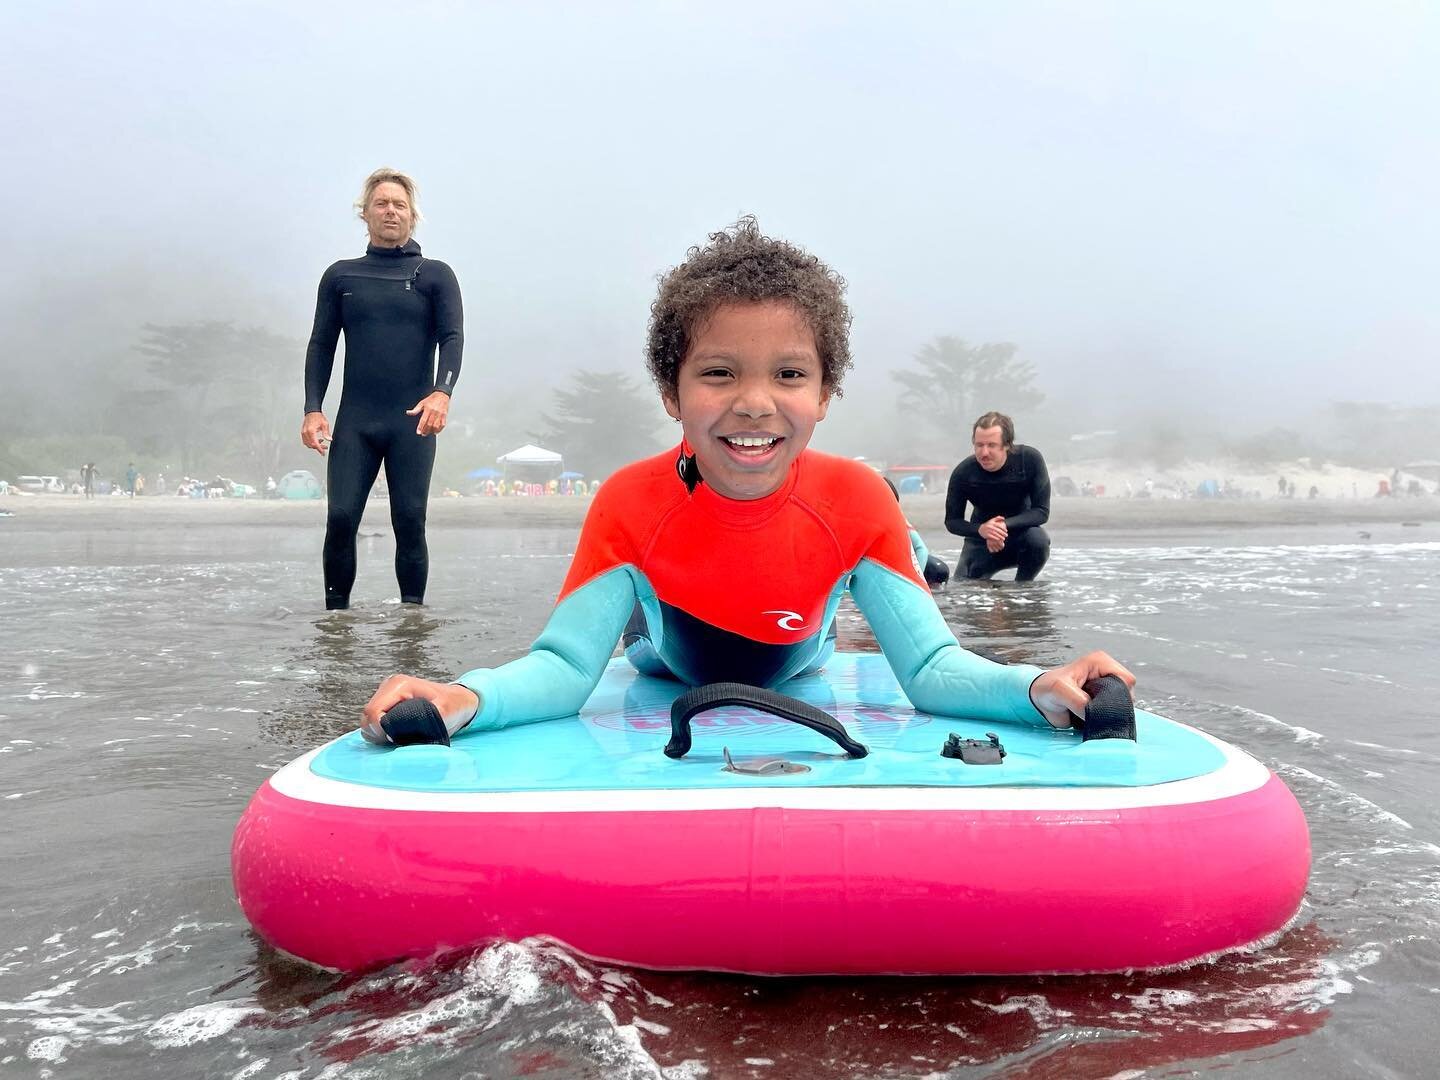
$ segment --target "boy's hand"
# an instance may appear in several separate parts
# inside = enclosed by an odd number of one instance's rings
[[[1134,687],[1136,679],[1128,670],[1103,651],[1095,651],[1061,667],[1045,671],[1032,682],[1029,692],[1030,700],[1052,726],[1059,728],[1077,726],[1083,719],[1086,706],[1090,700],[1083,690],[1084,683],[1104,675],[1113,674],[1119,676],[1129,689]]]
[[[419,698],[430,701],[439,711],[452,735],[466,725],[479,710],[480,700],[476,693],[458,684],[435,682],[397,673],[383,681],[362,710],[362,734],[374,741],[386,741],[380,722],[386,712],[401,701]]]

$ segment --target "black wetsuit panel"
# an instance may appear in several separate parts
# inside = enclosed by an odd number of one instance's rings
[[[1017,567],[1017,580],[1031,580],[1040,572],[1049,556],[1049,538],[1042,527],[1049,517],[1051,489],[1047,468],[1041,454],[1035,448],[1018,444],[1010,449],[1005,462],[996,472],[986,472],[973,455],[959,464],[952,473],[947,494],[945,525],[949,532],[965,537],[961,559],[961,570],[967,578],[988,578],[1002,568]],[[979,526],[997,515],[1005,519],[1009,537],[1003,550],[991,554],[979,534]],[[965,514],[967,502],[974,507],[967,521]]]
[[[337,262],[324,273],[319,288],[314,326],[307,351],[305,376],[306,412],[321,411],[340,332],[345,334],[344,378],[328,461],[328,513],[324,560],[327,607],[346,607],[355,574],[355,539],[368,495],[383,461],[396,540],[396,573],[403,601],[421,603],[429,573],[424,530],[426,505],[435,452],[435,439],[415,434],[418,418],[405,413],[435,389],[450,394],[458,378],[463,347],[463,315],[458,281],[446,263],[424,258],[414,240],[399,248],[368,247],[365,257]]]

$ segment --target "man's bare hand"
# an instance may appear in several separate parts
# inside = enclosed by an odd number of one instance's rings
[[[992,552],[997,552],[1002,549],[1008,538],[1008,529],[1003,517],[997,516],[986,521],[978,526],[978,533],[987,543],[987,548]]]
[[[330,425],[323,412],[316,411],[306,413],[302,425],[301,436],[302,444],[324,456],[331,441]]]
[[[1104,675],[1113,674],[1119,676],[1130,689],[1135,685],[1135,677],[1124,667],[1102,650],[1088,654],[1064,666],[1046,671],[1034,680],[1030,688],[1030,700],[1052,726],[1062,728],[1073,726],[1084,717],[1085,709],[1090,699],[1083,689],[1084,683]]]
[[[418,435],[425,436],[437,434],[445,429],[450,401],[450,396],[442,391],[434,391],[419,402],[411,409],[406,411],[406,415],[414,416],[419,415],[416,431]]]

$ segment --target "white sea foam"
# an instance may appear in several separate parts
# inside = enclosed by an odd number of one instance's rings
[[[1338,794],[1342,803],[1359,807],[1381,820],[1401,827],[1407,830],[1414,829],[1411,824],[1392,812],[1367,799],[1345,788],[1338,783],[1297,765],[1283,764],[1278,767],[1278,771],[1285,777],[1297,777],[1306,779]]]
[[[54,1035],[37,1038],[30,1042],[26,1050],[26,1056],[32,1060],[47,1061],[53,1063],[58,1063],[64,1060],[64,1051],[70,1044],[69,1040],[63,1036]]]
[[[150,1025],[144,1035],[157,1048],[183,1047],[214,1039],[229,1032],[249,1016],[263,1013],[262,1009],[252,1005],[243,1005],[232,1002],[208,1002],[161,1018]]]

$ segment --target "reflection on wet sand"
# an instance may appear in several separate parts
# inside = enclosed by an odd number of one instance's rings
[[[714,1076],[749,1076],[748,1059],[772,1059],[771,1074],[820,1078],[886,1074],[923,1075],[974,1067],[977,1075],[994,1075],[993,1066],[1004,1063],[1006,1077],[1063,1078],[1116,1075],[1177,1062],[1255,1051],[1319,1029],[1330,1014],[1315,1001],[1315,986],[1325,978],[1324,960],[1336,942],[1311,923],[1293,930],[1263,953],[1231,955],[1211,964],[1173,973],[1009,979],[761,979],[634,972],[625,994],[608,1002],[621,1025],[639,1019],[664,1024],[665,1032],[646,1035],[646,1048],[663,1067],[696,1058],[704,1060]],[[956,933],[984,933],[984,926],[956,927]],[[658,997],[670,1005],[661,1011],[653,1004]],[[1085,1031],[1084,1039],[1063,1036]]]
[[[575,1026],[579,1016],[597,1022],[595,1045],[633,1025],[648,1056],[664,1070],[703,1060],[710,1076],[792,1075],[822,1080],[863,1075],[996,1075],[1036,1080],[1119,1075],[1186,1061],[1256,1053],[1319,1029],[1329,1018],[1326,958],[1337,942],[1311,923],[1293,929],[1263,952],[1233,954],[1180,972],[1025,978],[761,978],[711,973],[667,973],[608,967],[538,939],[442,956],[427,964],[358,975],[328,975],[294,964],[257,942],[254,995],[267,1011],[256,1027],[305,1029],[324,1015],[326,1032],[311,1043],[309,1050],[332,1062],[361,1062],[371,1055],[424,1047],[439,1057],[480,1055],[502,1075],[523,1075],[537,1053],[554,1054],[551,1066],[581,1068],[595,1063],[583,1047],[554,1044],[541,1015]],[[525,985],[529,1036],[492,1042],[486,1017],[508,1011],[510,994]],[[444,1030],[421,1022],[439,1001],[458,1023]],[[955,932],[985,932],[983,927],[957,927]]]
[[[400,605],[377,610],[356,610],[320,613],[313,619],[313,632],[307,633],[285,673],[292,689],[281,706],[260,719],[261,736],[300,751],[354,729],[361,709],[381,680],[398,671],[444,681],[453,677],[438,660],[436,650],[450,621],[415,605]]]
[[[936,602],[947,623],[965,648],[1003,663],[1024,663],[1047,667],[1066,662],[1074,650],[1061,636],[1056,628],[1050,605],[1050,584],[1043,581],[1028,583],[961,580],[936,593]]]
[[[933,592],[940,612],[964,648],[1002,663],[1029,663],[1047,668],[1071,660],[1074,649],[1064,641],[1056,628],[1050,605],[1050,584],[1042,581],[1029,583],[960,580]],[[844,651],[879,652],[879,646],[863,615],[846,593],[836,614],[837,648]]]

